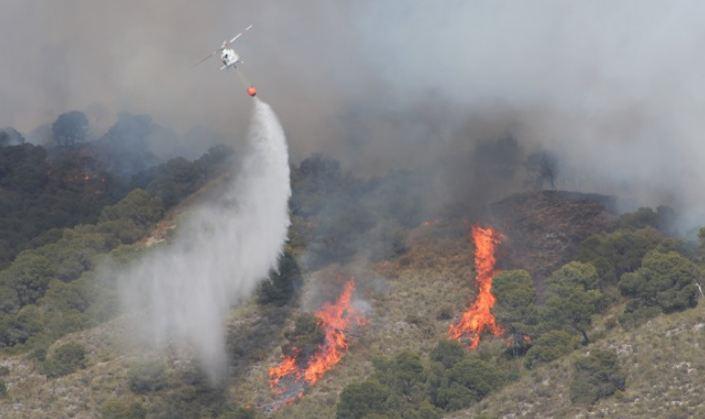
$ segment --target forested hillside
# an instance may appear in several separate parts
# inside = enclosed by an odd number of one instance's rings
[[[429,179],[412,171],[393,171],[383,176],[364,178],[344,170],[340,162],[321,155],[310,156],[292,168],[289,242],[280,264],[249,301],[234,309],[228,322],[229,373],[227,381],[215,387],[204,378],[197,364],[180,362],[189,355],[144,354],[121,347],[127,319],[118,315],[116,273],[157,246],[169,246],[171,230],[197,197],[217,194],[222,178],[238,175],[226,171],[233,154],[227,147],[214,147],[194,162],[179,157],[160,163],[148,150],[149,118],[123,115],[103,137],[88,139],[79,113],[63,119],[55,141],[45,145],[29,145],[17,132],[5,130],[6,145],[0,147],[0,190],[3,194],[4,264],[0,274],[0,335],[3,407],[19,416],[40,411],[91,417],[260,417],[419,418],[515,412],[590,412],[629,399],[631,412],[643,411],[638,396],[644,380],[623,347],[643,341],[651,323],[679,327],[673,313],[691,310],[702,295],[703,244],[687,242],[671,234],[673,211],[664,207],[617,215],[611,197],[550,190],[533,190],[509,196],[484,207],[456,205],[438,210],[426,203]],[[490,312],[499,326],[495,331],[450,341],[448,331],[479,293],[472,279],[478,271],[470,231],[473,224],[493,226],[501,233],[496,253],[498,268],[491,291],[496,301]],[[272,368],[287,359],[303,372],[333,336],[345,338],[334,362],[308,383],[286,373],[272,382]],[[329,326],[319,310],[332,305],[343,287],[350,290],[351,305],[339,313],[342,322],[349,313],[357,313],[356,325]],[[531,385],[533,402],[524,397],[518,411],[507,408],[508,398],[520,385]],[[76,391],[85,380],[95,384],[90,391],[57,401],[51,394]],[[674,356],[692,364],[688,339]],[[538,379],[558,382],[559,393],[547,393]],[[700,406],[686,401],[677,411],[693,415]],[[469,338],[479,339],[477,349],[468,350]],[[665,395],[649,392],[648,404]]]

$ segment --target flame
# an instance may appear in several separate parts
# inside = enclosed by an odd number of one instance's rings
[[[449,328],[449,334],[451,338],[459,340],[465,336],[470,339],[469,348],[474,350],[479,344],[481,334],[486,330],[496,336],[502,335],[503,329],[497,323],[495,318],[491,311],[496,299],[491,290],[496,261],[494,253],[501,237],[499,233],[491,227],[484,228],[477,226],[472,226],[471,234],[475,245],[474,259],[475,257],[476,281],[478,292],[476,299],[471,307],[465,311],[459,320]]]
[[[275,393],[291,392],[286,388],[282,389],[280,385],[282,380],[288,377],[298,387],[303,384],[313,385],[341,360],[348,348],[348,343],[346,332],[354,325],[364,325],[367,321],[358,310],[351,306],[351,301],[355,288],[355,280],[348,280],[345,285],[342,292],[334,303],[326,302],[315,314],[324,333],[324,340],[313,355],[307,360],[305,368],[300,368],[296,362],[297,350],[292,354],[284,357],[278,365],[269,369],[269,376],[270,386]],[[299,397],[303,393],[299,392],[295,397]]]

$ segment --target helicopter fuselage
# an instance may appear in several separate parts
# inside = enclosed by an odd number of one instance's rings
[[[222,64],[221,70],[236,66],[240,62],[240,58],[238,54],[231,48],[223,48],[220,56]]]

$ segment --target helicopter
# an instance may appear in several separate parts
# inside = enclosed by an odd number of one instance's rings
[[[219,48],[209,54],[194,65],[194,67],[199,65],[206,61],[217,54],[219,54],[222,65],[220,68],[221,71],[231,69],[236,70],[243,81],[244,84],[250,84],[244,82],[244,77],[237,67],[244,62],[231,46],[231,45],[245,33],[252,29],[253,25],[247,26],[244,31],[239,33],[229,40],[224,40]],[[256,88],[252,85],[247,86],[247,94],[253,98],[256,94]]]

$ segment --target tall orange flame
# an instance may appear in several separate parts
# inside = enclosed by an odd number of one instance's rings
[[[486,330],[496,336],[502,335],[503,329],[497,323],[495,318],[491,311],[496,299],[492,292],[492,282],[495,269],[495,249],[501,238],[500,234],[491,227],[484,228],[474,225],[471,232],[475,247],[474,258],[475,258],[476,280],[478,291],[476,299],[470,308],[464,312],[460,319],[449,327],[449,336],[454,339],[459,340],[464,337],[469,338],[469,349],[475,349],[479,345],[481,334]]]
[[[350,305],[355,288],[355,280],[348,280],[338,298],[334,303],[326,302],[315,314],[324,333],[324,340],[313,355],[307,360],[305,368],[300,368],[296,362],[297,351],[290,355],[285,357],[277,366],[270,368],[269,373],[270,386],[275,393],[290,392],[287,388],[281,389],[280,382],[288,376],[300,389],[302,384],[313,385],[324,376],[326,372],[339,363],[348,348],[346,333],[352,325],[366,325],[366,320],[358,310]]]

